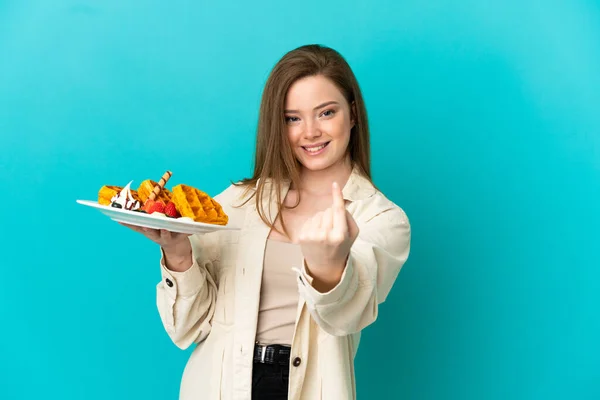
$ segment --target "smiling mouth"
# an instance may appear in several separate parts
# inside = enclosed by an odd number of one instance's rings
[[[308,147],[309,146],[302,146],[302,148],[306,151],[310,153],[317,153],[325,148],[330,142],[327,142],[316,146],[312,146]]]

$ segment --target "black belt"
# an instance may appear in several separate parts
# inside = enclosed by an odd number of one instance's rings
[[[259,363],[272,364],[289,365],[289,363],[291,352],[291,347],[282,345],[261,345],[257,343],[255,344],[253,360]]]

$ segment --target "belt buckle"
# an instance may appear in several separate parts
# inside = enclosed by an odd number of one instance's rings
[[[267,346],[261,346],[261,363],[265,364],[265,360],[266,350]]]

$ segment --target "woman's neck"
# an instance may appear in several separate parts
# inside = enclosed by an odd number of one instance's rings
[[[300,175],[300,179],[299,188],[293,188],[310,195],[317,196],[330,196],[332,184],[335,181],[343,188],[352,172],[352,165],[349,155],[342,160],[326,169],[314,171],[302,168]]]

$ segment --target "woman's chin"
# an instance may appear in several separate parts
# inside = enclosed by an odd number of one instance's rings
[[[333,165],[332,161],[326,160],[300,160],[300,163],[304,169],[311,171],[319,171],[327,169]]]

